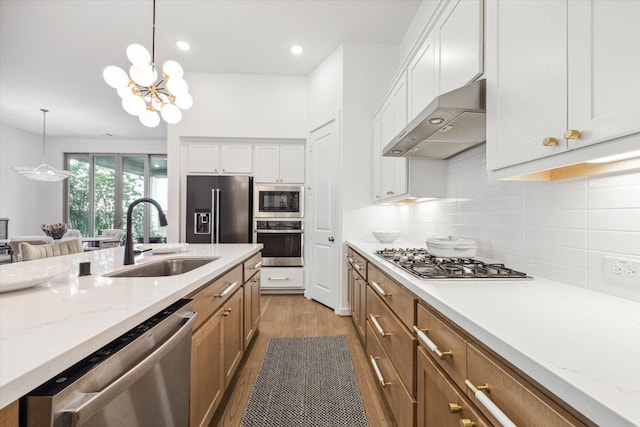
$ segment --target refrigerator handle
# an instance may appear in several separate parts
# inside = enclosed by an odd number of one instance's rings
[[[212,244],[220,242],[219,232],[220,218],[220,189],[212,189],[212,209],[213,217],[214,225],[213,223],[214,229],[211,235],[211,242]]]

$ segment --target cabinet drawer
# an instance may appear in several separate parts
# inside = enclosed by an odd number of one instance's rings
[[[416,327],[425,335],[423,335],[414,330],[418,338],[418,343],[435,359],[437,363],[453,380],[461,389],[465,388],[464,382],[467,374],[466,345],[466,340],[458,334],[446,324],[437,317],[428,309],[419,303],[417,306],[417,320]],[[425,338],[431,341],[432,347],[425,339]],[[434,344],[437,348],[432,348]]]
[[[242,265],[238,265],[223,275],[219,277],[191,296],[194,301],[194,311],[198,313],[198,317],[194,325],[193,330],[195,330],[209,318],[222,304],[237,289],[242,285],[243,273],[243,269]]]
[[[304,288],[304,268],[290,267],[263,267],[261,275],[261,286],[263,289],[276,288]]]
[[[243,263],[244,267],[244,282],[247,282],[255,273],[259,271],[261,264],[262,257],[261,256],[261,252],[258,252],[251,257]]]
[[[405,388],[396,371],[391,361],[383,349],[378,339],[377,334],[372,328],[371,324],[367,324],[367,356],[376,376],[382,391],[397,423],[398,427],[413,427],[415,424],[415,401]]]
[[[500,362],[485,354],[478,348],[468,342],[467,347],[468,381],[474,386],[488,386],[488,390],[479,390],[487,396],[514,424],[531,427],[550,427],[585,426],[557,405],[535,390],[534,386],[519,378]],[[467,386],[467,394],[490,421],[497,425],[500,425],[482,403],[476,398],[472,389]]]
[[[437,367],[432,358],[427,355],[426,350],[418,346],[417,355],[417,365],[418,369],[417,386],[417,425],[423,427],[457,427],[461,425],[472,425],[480,427],[490,427],[489,422],[483,417],[475,406],[470,401]]]
[[[360,274],[367,281],[367,260],[351,248],[349,248],[347,256],[349,262],[352,266],[354,270]]]
[[[408,391],[413,395],[415,390],[415,356],[416,340],[412,334],[408,331],[400,321],[382,301],[372,288],[367,286],[367,320],[389,358],[390,356],[391,361]]]
[[[382,299],[402,321],[410,331],[415,323],[415,306],[416,298],[408,291],[396,282],[385,275],[369,262],[368,267],[368,282],[376,292]]]

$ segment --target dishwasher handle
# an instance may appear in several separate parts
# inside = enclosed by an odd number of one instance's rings
[[[135,366],[102,390],[98,392],[90,393],[82,393],[88,399],[81,402],[76,408],[67,408],[62,411],[68,419],[71,427],[75,427],[83,423],[89,419],[120,394],[148,372],[150,371],[153,366],[176,346],[184,336],[191,332],[191,328],[197,317],[197,313],[193,312],[179,314],[183,317],[187,319],[177,331],[155,350],[146,357]]]

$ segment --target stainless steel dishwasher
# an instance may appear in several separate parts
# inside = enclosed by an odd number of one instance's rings
[[[61,426],[110,427],[184,427],[188,425],[191,342],[191,329],[196,317],[192,300],[180,300],[87,357],[31,392],[21,399],[21,424],[30,427]]]

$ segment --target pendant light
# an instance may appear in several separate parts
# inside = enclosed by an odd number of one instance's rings
[[[140,44],[130,44],[126,50],[128,59],[132,62],[128,75],[122,68],[113,65],[105,68],[103,72],[103,77],[107,84],[115,89],[120,97],[123,109],[130,114],[138,117],[143,126],[156,127],[160,122],[160,117],[170,124],[177,124],[182,119],[182,111],[191,108],[193,101],[188,91],[188,86],[183,77],[184,72],[181,66],[176,61],[170,60],[165,62],[160,76],[155,67],[155,0],[153,0],[153,9],[152,54]]]
[[[46,114],[50,110],[42,109],[43,115],[43,131],[42,154],[42,162],[38,167],[14,166],[13,168],[15,172],[29,179],[41,181],[46,181],[51,182],[63,180],[67,178],[71,175],[71,172],[66,170],[58,170],[45,163],[46,128]]]

